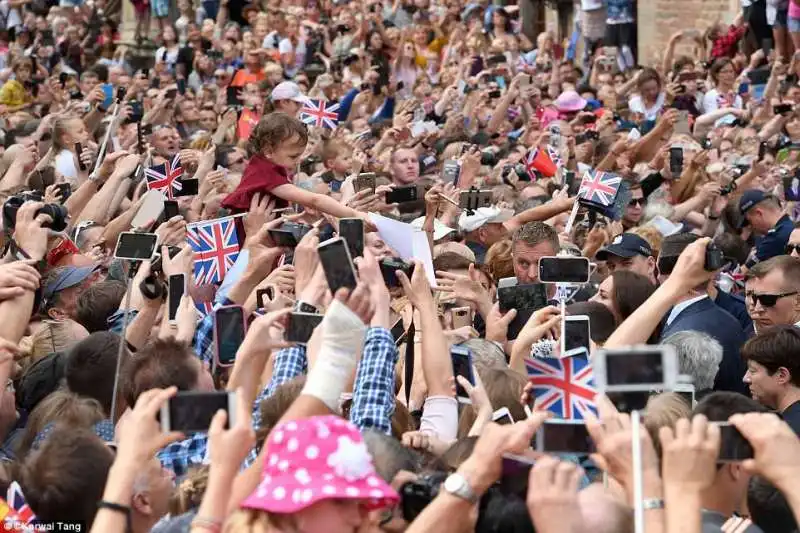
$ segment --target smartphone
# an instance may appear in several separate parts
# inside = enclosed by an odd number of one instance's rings
[[[279,247],[286,248],[294,248],[297,246],[298,242],[293,232],[286,229],[269,229],[268,233],[273,242]]]
[[[719,427],[720,431],[720,450],[718,458],[718,462],[739,462],[748,459],[754,458],[754,450],[748,440],[741,434],[737,428],[728,422],[711,422]]]
[[[537,452],[557,454],[587,454],[595,452],[594,443],[587,430],[584,420],[573,420],[551,419],[544,422],[535,435],[535,448]]]
[[[467,191],[462,191],[459,196],[459,206],[463,209],[477,209],[483,207],[491,207],[492,203],[493,194],[491,190],[482,190],[478,191],[472,190]]]
[[[318,246],[318,253],[326,278],[329,287],[333,296],[341,288],[355,289],[357,281],[354,265],[347,245],[343,238],[339,237],[325,241]]]
[[[376,186],[376,173],[360,173],[355,179],[354,186],[355,192],[359,192],[365,189],[370,189],[374,193]]]
[[[163,215],[165,222],[172,218],[180,215],[179,207],[178,206],[178,202],[174,200],[166,200],[165,198],[164,203]]]
[[[186,80],[182,78],[180,78],[176,80],[178,94],[183,95],[185,95],[186,91]]]
[[[671,147],[669,150],[669,161],[670,171],[674,177],[679,177],[682,172],[683,168],[683,147]]]
[[[758,161],[762,161],[764,158],[766,154],[767,150],[767,142],[763,141],[761,141],[759,145],[758,157]]]
[[[625,392],[658,389],[672,391],[677,382],[678,367],[676,354],[672,346],[660,345],[658,346],[634,346],[629,348],[614,350],[601,350],[593,356],[593,362],[596,384],[598,391],[612,390]]]
[[[547,306],[547,293],[545,285],[541,283],[532,283],[534,284],[518,285],[498,286],[498,298],[500,310],[504,313],[511,309],[517,309],[517,316],[510,322],[508,330],[508,340],[516,339],[532,314],[537,310]],[[516,278],[504,278],[507,279],[513,279],[516,283]]]
[[[468,382],[474,386],[475,382],[472,365],[472,359],[470,350],[461,346],[452,346],[450,351],[454,377],[461,376],[465,378]],[[458,380],[455,380],[456,394],[456,398],[461,403],[472,404],[465,389],[459,384]]]
[[[590,270],[590,263],[588,258],[584,257],[572,257],[551,256],[539,258],[539,281],[543,283],[560,283],[583,284],[589,282]]]
[[[387,287],[392,288],[402,286],[396,274],[398,270],[402,271],[408,277],[409,281],[413,275],[414,263],[407,263],[399,259],[392,257],[381,259],[379,263],[382,276]]]
[[[226,91],[226,105],[229,107],[239,108],[243,105],[241,100],[238,94],[241,89],[240,87],[227,86]]]
[[[773,111],[775,115],[781,115],[792,112],[792,105],[790,104],[778,104],[773,106]]]
[[[153,233],[122,232],[119,236],[114,254],[114,258],[125,260],[140,261],[149,260],[153,258],[158,240],[158,236]]]
[[[105,83],[101,85],[101,87],[104,95],[104,99],[101,106],[105,109],[107,109],[113,104],[114,100],[113,86],[109,83]]]
[[[71,183],[59,183],[55,185],[56,189],[59,194],[61,199],[61,203],[63,203],[71,196],[72,192]]]
[[[571,316],[565,316],[562,321],[561,340],[561,351],[562,357],[584,354],[588,356],[590,353],[590,323],[588,315],[573,315]]]
[[[515,423],[507,407],[502,407],[496,410],[495,410],[492,416],[492,421],[500,425],[511,425]]]
[[[411,185],[409,186],[397,187],[386,193],[385,200],[387,204],[395,204],[413,202],[418,200],[418,189],[416,185]]]
[[[289,316],[288,325],[286,329],[286,341],[303,345],[307,344],[311,337],[315,328],[322,322],[323,315],[314,313],[292,312]]]
[[[696,403],[695,392],[695,388],[693,384],[687,383],[679,383],[675,385],[675,386],[673,391],[681,397],[685,402],[686,400],[688,406],[693,409]]]
[[[174,323],[177,317],[177,313],[183,296],[187,291],[187,281],[184,273],[171,275],[169,276],[168,285],[168,319],[170,323]]]
[[[486,63],[487,66],[492,67],[499,65],[506,62],[506,56],[503,54],[497,54],[487,58]]]
[[[152,225],[161,218],[164,208],[164,202],[165,198],[164,194],[157,190],[153,189],[146,192],[144,195],[141,206],[132,220],[130,225],[134,228],[142,228],[149,224]]]
[[[65,72],[61,72],[59,75],[59,80],[60,86],[62,90],[66,88],[66,84],[69,78],[69,74]]]
[[[176,98],[177,94],[177,89],[168,89],[165,94],[165,98],[168,100],[173,100]]]
[[[80,157],[83,151],[83,149],[81,143],[77,142],[76,144],[75,142],[75,150],[77,158],[78,165],[80,170],[82,171],[86,171],[87,169],[86,165],[84,163]]]
[[[678,111],[678,116],[676,124],[675,123],[674,133],[678,134],[682,134],[691,135],[691,130],[689,124],[689,112],[685,110]]]
[[[344,239],[347,245],[351,258],[363,257],[364,253],[364,229],[363,220],[359,218],[342,218],[339,223],[339,236]]]
[[[565,175],[565,183],[567,187],[567,193],[569,197],[577,196],[581,184],[581,180],[577,179],[576,172],[572,171],[567,171]]]
[[[195,196],[199,193],[199,179],[181,179],[181,185],[182,185],[181,189],[175,191],[174,196],[178,197]]]
[[[501,97],[502,93],[500,89],[496,89],[491,91],[488,93],[488,98],[492,99],[496,99]]]
[[[236,392],[218,391],[209,392],[191,391],[180,391],[167,402],[161,409],[159,416],[162,432],[180,431],[186,434],[190,433],[207,432],[213,417],[220,409],[227,412],[226,428],[236,424]]]
[[[472,326],[472,312],[470,307],[458,307],[451,310],[452,321],[452,325],[453,329],[457,329],[463,327],[468,327]]]
[[[442,169],[442,181],[451,183],[455,186],[458,186],[458,182],[460,175],[460,166],[457,160],[449,159],[444,162]]]
[[[624,392],[618,391],[608,391],[604,394],[620,413],[630,413],[634,411],[643,411],[646,407],[650,397],[652,396],[652,391],[647,391],[642,390],[638,391],[628,391]]]
[[[125,123],[139,123],[143,119],[144,111],[143,107],[141,102],[136,100],[129,100],[127,103],[131,110],[130,116],[125,120]]]
[[[246,319],[243,307],[236,305],[219,307],[214,314],[214,338],[216,342],[216,361],[219,367],[226,367],[231,366],[235,363],[236,353],[244,340],[246,332]]]
[[[275,293],[275,288],[269,286],[264,289],[258,289],[256,293],[257,309],[267,309],[268,304],[274,299]]]

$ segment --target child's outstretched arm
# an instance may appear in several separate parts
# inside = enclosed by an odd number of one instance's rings
[[[299,204],[338,218],[364,218],[364,214],[352,208],[343,205],[336,200],[328,196],[305,190],[293,184],[283,184],[271,190],[272,194],[286,201]]]

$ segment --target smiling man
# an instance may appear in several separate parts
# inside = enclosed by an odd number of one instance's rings
[[[749,387],[752,397],[760,403],[779,412],[783,418],[792,428],[800,436],[800,356],[800,329],[785,325],[771,328],[749,340],[742,349],[742,355],[747,363],[747,371],[743,380]]]
[[[756,333],[767,327],[778,325],[793,325],[800,328],[800,258],[786,255],[781,255],[757,264],[752,269],[748,271],[745,284],[745,291],[747,310],[756,327]]]

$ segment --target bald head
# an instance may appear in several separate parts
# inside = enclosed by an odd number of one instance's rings
[[[578,493],[578,504],[583,520],[583,529],[581,533],[629,533],[633,531],[633,514],[631,509],[616,495],[608,488],[599,483],[593,483]]]

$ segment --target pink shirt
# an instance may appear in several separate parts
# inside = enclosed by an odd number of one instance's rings
[[[791,18],[800,19],[800,3],[794,0],[789,3],[788,12],[788,16]]]

